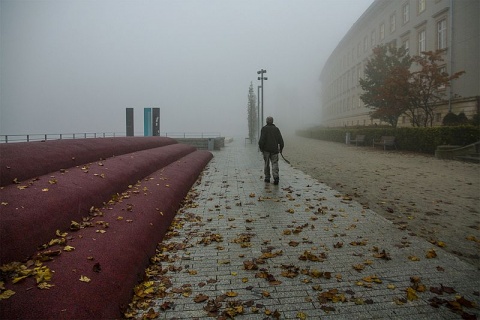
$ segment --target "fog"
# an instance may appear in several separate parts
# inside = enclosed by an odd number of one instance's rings
[[[161,109],[160,130],[162,134],[184,132],[212,132],[227,136],[246,136],[248,131],[247,118],[248,90],[251,82],[257,94],[257,71],[266,68],[268,80],[264,81],[264,115],[274,116],[275,124],[285,131],[319,123],[320,90],[319,75],[326,60],[340,40],[374,0],[158,0],[51,0],[0,0],[0,134],[68,133],[73,132],[125,132],[125,108],[135,108],[135,133],[143,134],[143,107],[157,107]]]

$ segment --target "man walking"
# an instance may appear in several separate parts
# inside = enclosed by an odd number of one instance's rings
[[[279,152],[282,153],[284,146],[284,142],[280,131],[278,127],[273,124],[273,118],[269,116],[266,119],[266,125],[261,129],[261,133],[259,141],[259,150],[263,153],[264,163],[264,168],[265,182],[269,183],[271,175],[270,172],[270,161],[272,168],[272,175],[274,179],[274,184],[278,186],[279,180],[279,168],[278,164],[279,156]]]

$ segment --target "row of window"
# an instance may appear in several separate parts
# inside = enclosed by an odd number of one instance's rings
[[[385,22],[380,22],[378,35],[375,29],[370,32],[370,35],[365,35],[362,41],[358,41],[356,48],[354,46],[349,53],[348,51],[338,63],[337,67],[343,70],[357,60],[363,55],[369,55],[372,48],[379,44],[384,43],[386,37],[386,27]],[[432,46],[431,50],[440,49],[438,50],[447,49],[447,21],[446,14],[436,18],[436,33],[435,46]],[[426,19],[423,23],[415,27],[416,33],[416,51],[412,54],[419,54],[424,51],[427,51],[427,40]],[[403,26],[410,22],[410,0],[407,0],[402,7],[402,20]],[[397,30],[397,14],[396,11],[389,16],[389,30],[390,34],[394,34]],[[402,43],[401,45],[410,51],[410,31],[407,31],[404,35],[400,36]],[[416,0],[417,6],[417,14],[420,15],[426,11],[427,0]],[[389,43],[396,46],[396,39]],[[434,0],[437,2],[440,0]]]
[[[336,79],[328,86],[324,92],[325,101],[330,101],[338,99],[340,95],[348,94],[349,91],[358,87],[358,82],[359,78],[363,77],[363,69],[367,61],[368,55],[363,56],[363,61],[359,63],[358,59],[354,59],[355,55],[355,48],[352,48],[351,51],[346,53],[342,59],[337,60],[335,67],[330,69],[327,77]],[[436,41],[435,49],[447,49],[447,23],[446,10],[441,14],[436,16],[435,25],[435,39],[432,34],[427,34],[427,22],[425,21],[415,27],[416,54],[420,54],[425,51],[432,50],[431,44],[426,41]],[[405,47],[407,51],[411,50],[410,42],[412,35],[410,30],[401,35],[401,46]],[[402,8],[403,15],[405,23],[409,21],[410,2],[406,1]],[[419,14],[426,10],[426,2],[417,0]],[[380,26],[380,35],[385,28],[383,22]],[[388,43],[397,47],[396,39]],[[357,57],[360,52],[360,41],[357,46]],[[368,48],[368,39],[366,36],[364,42]],[[354,66],[347,68],[352,62],[356,62]],[[375,39],[375,31],[372,31],[372,38]],[[395,17],[390,19],[395,22]],[[370,44],[375,45],[374,40]],[[341,76],[334,76],[339,74]],[[390,16],[394,17],[395,14]]]
[[[363,108],[363,103],[359,96],[355,95],[346,98],[338,101],[329,105],[325,110],[326,111],[325,115],[330,116],[335,116],[352,111],[354,110]]]

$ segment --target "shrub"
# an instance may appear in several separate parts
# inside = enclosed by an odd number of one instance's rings
[[[458,121],[458,116],[452,112],[450,112],[446,114],[442,121],[442,125],[445,126],[450,126],[457,125]]]
[[[297,131],[297,135],[305,137],[336,142],[345,143],[346,132],[350,132],[352,140],[357,134],[365,135],[365,146],[372,146],[372,140],[379,140],[381,136],[396,136],[396,141],[397,149],[401,150],[428,153],[433,154],[439,145],[457,145],[464,146],[476,142],[480,140],[480,126],[464,125],[461,126],[423,127],[393,128],[374,128],[370,127],[350,128],[314,128]]]
[[[473,115],[472,119],[470,119],[469,123],[474,126],[480,126],[480,117],[478,113],[474,115]]]
[[[461,125],[464,125],[468,123],[468,119],[465,114],[466,113],[462,112],[457,115],[457,123]]]

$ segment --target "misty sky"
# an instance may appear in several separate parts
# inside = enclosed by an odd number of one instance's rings
[[[224,136],[247,136],[247,99],[249,86],[252,81],[256,92],[259,84],[256,72],[262,68],[267,70],[264,92],[265,117],[270,114],[282,130],[311,125],[319,122],[319,75],[326,60],[340,40],[374,0],[149,0],[0,0],[0,134],[91,132],[125,132],[125,107],[135,107],[135,133],[143,134],[143,107],[161,107],[161,132],[217,132]]]

